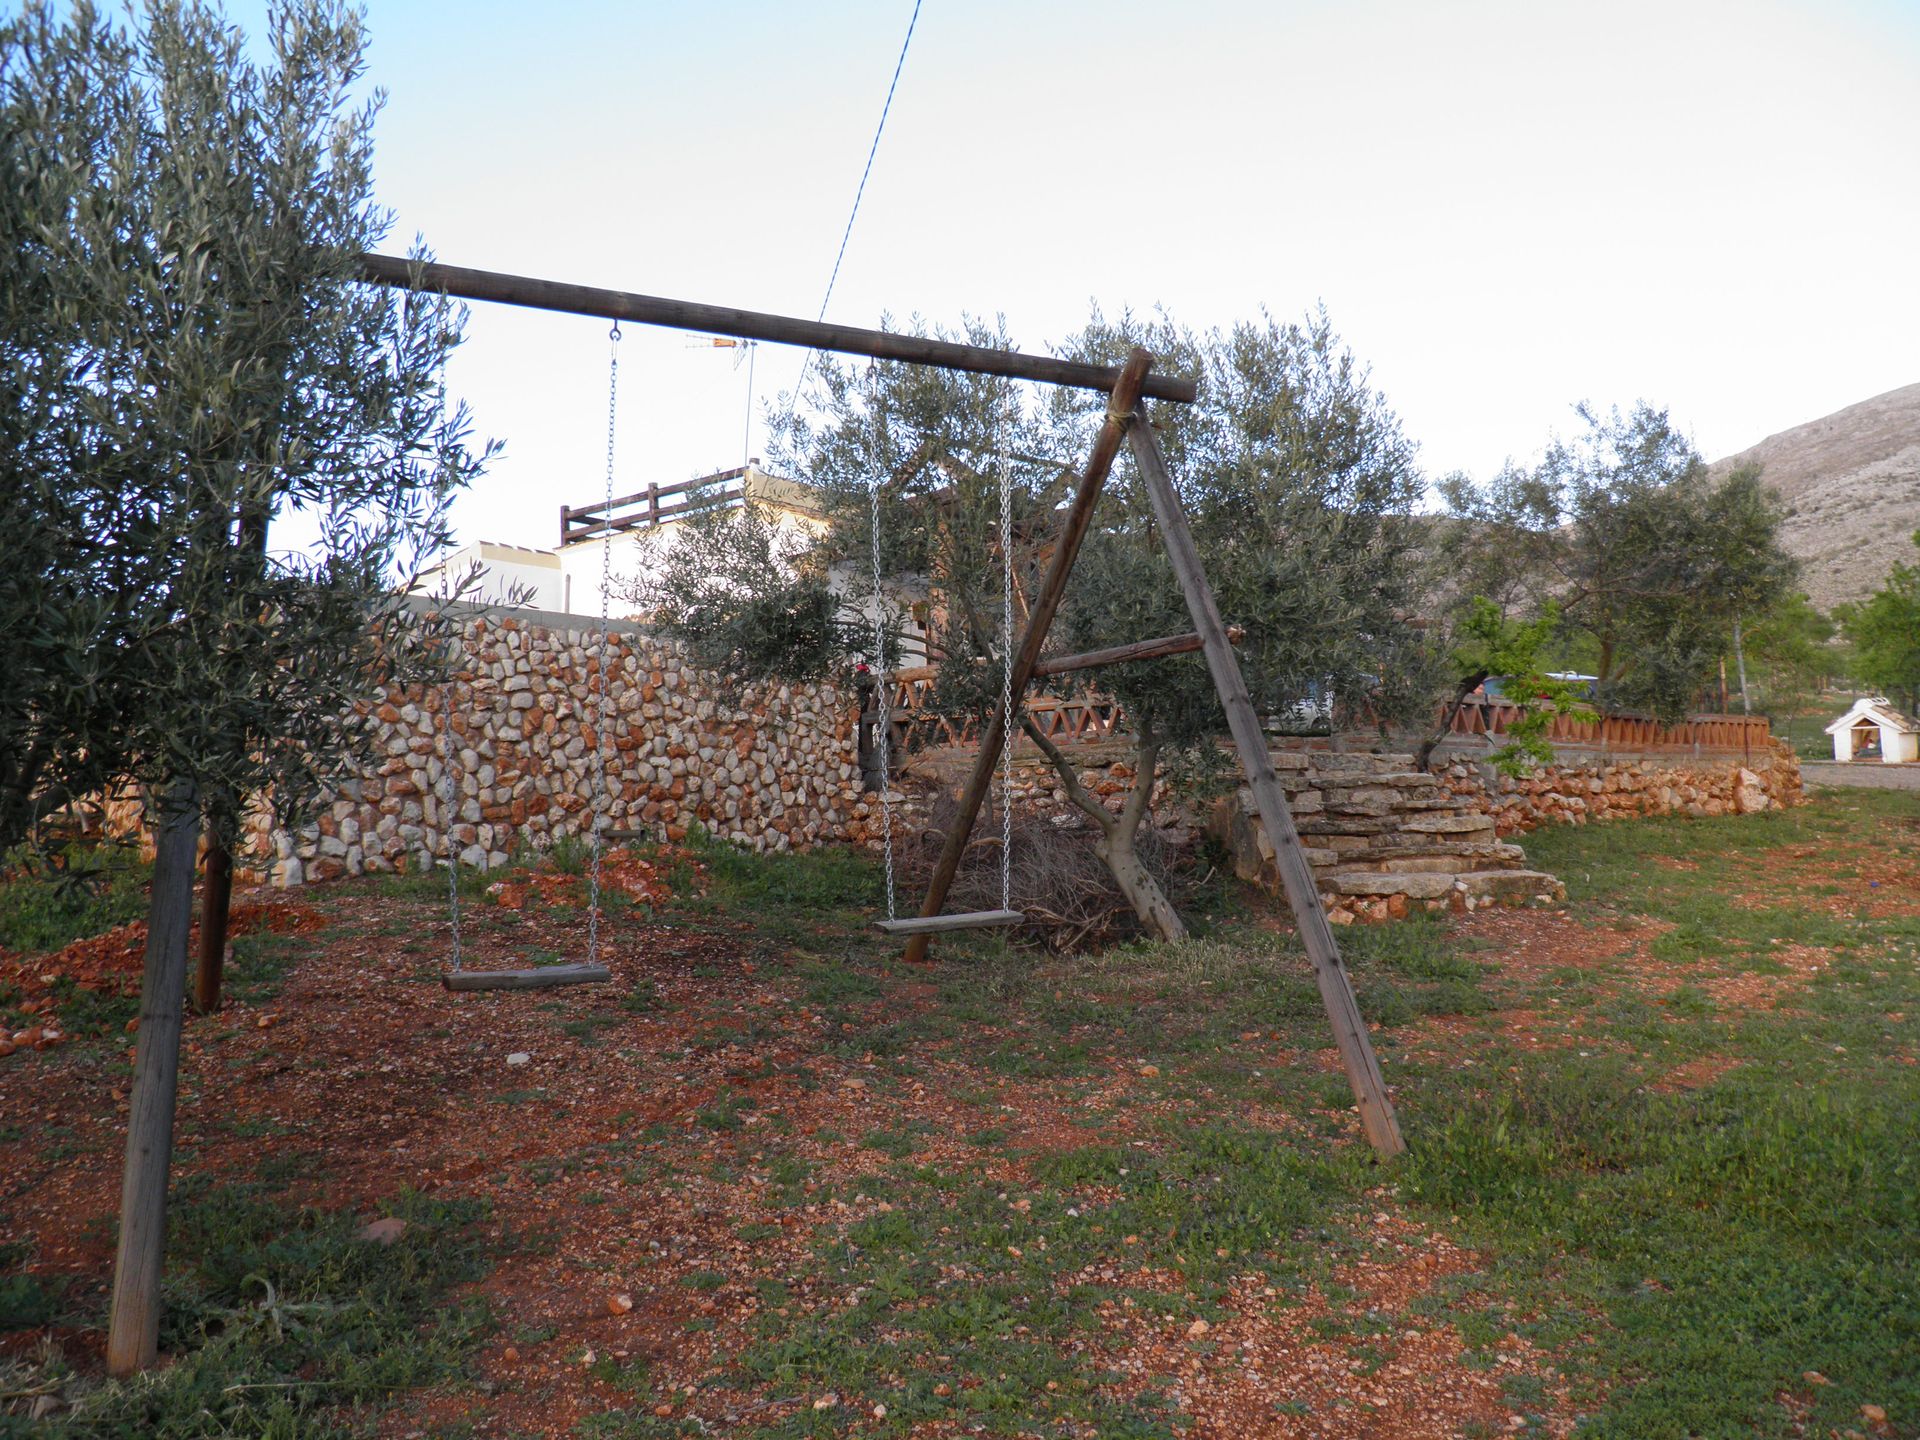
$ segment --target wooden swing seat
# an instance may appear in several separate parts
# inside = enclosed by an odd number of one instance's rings
[[[887,934],[908,936],[971,929],[1014,926],[1024,923],[1027,918],[1023,912],[1010,909],[993,910],[874,921],[876,928]]]
[[[541,989],[576,984],[604,983],[611,979],[610,970],[601,964],[576,963],[503,970],[480,971],[472,970],[450,971],[443,974],[443,985],[449,991],[466,991],[498,989],[513,990]]]

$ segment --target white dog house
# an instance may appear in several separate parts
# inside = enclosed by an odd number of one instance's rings
[[[1835,760],[1842,762],[1877,759],[1889,763],[1920,761],[1920,723],[1899,711],[1884,697],[1861,697],[1849,710],[1825,729],[1833,738]]]

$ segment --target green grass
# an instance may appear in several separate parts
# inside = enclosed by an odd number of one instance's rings
[[[53,950],[145,915],[151,866],[127,846],[70,847],[55,865],[17,851],[0,861],[0,948],[32,954]]]
[[[745,913],[762,922],[784,917],[820,921],[856,919],[883,904],[881,870],[871,859],[848,848],[825,847],[803,852],[753,852],[696,832],[688,837],[688,847],[706,867],[711,899],[732,915]]]
[[[1920,995],[1920,921],[1851,904],[1888,860],[1920,869],[1920,803],[1902,794],[1859,790],[1776,815],[1555,828],[1526,837],[1529,862],[1568,881],[1583,950],[1526,967],[1441,919],[1342,929],[1339,938],[1412,1146],[1405,1160],[1379,1167],[1360,1144],[1310,969],[1293,939],[1225,906],[1190,941],[1042,956],[987,934],[943,942],[934,968],[906,967],[864,927],[879,898],[876,867],[846,854],[758,856],[695,840],[709,892],[667,906],[676,925],[729,934],[808,1020],[792,1029],[776,1010],[702,1008],[701,987],[672,979],[688,1057],[728,1052],[726,1075],[686,1098],[693,1117],[523,1167],[549,1197],[616,1210],[632,1186],[680,1192],[756,1179],[756,1205],[726,1221],[749,1254],[702,1256],[672,1278],[679,1301],[760,1294],[746,1349],[715,1356],[703,1386],[786,1403],[743,1411],[740,1436],[959,1434],[1164,1437],[1187,1431],[1180,1377],[1120,1373],[1112,1315],[1131,1310],[1171,1326],[1227,1314],[1230,1282],[1255,1276],[1283,1308],[1319,1296],[1305,1330],[1367,1375],[1390,1365],[1407,1325],[1450,1324],[1464,1366],[1497,1374],[1511,1413],[1544,1417],[1560,1383],[1498,1369],[1498,1344],[1518,1332],[1565,1375],[1581,1438],[1786,1440],[1803,1432],[1787,1393],[1811,1406],[1804,1434],[1873,1433],[1859,1406],[1885,1406],[1891,1435],[1920,1436],[1920,1067],[1911,1063]],[[467,1209],[414,1206],[422,1255],[356,1249],[352,1218],[286,1211],[265,1186],[188,1194],[175,1234],[178,1365],[131,1391],[105,1386],[57,1434],[329,1436],[354,1429],[404,1386],[458,1383],[485,1317],[452,1296],[483,1266]],[[1372,1248],[1372,1216],[1383,1209],[1472,1249],[1477,1266],[1434,1283],[1404,1314],[1380,1313],[1334,1278]],[[653,1391],[666,1358],[583,1361],[600,1391],[582,1437],[697,1434],[679,1394]],[[598,1010],[540,1007],[541,1018],[581,1043],[662,1003],[645,979]],[[71,1322],[69,1292],[6,1281],[24,1257],[0,1253],[0,1317]],[[859,1107],[818,1127],[767,1083],[832,1086],[851,1069],[866,1082]],[[731,1328],[702,1314],[669,1341],[700,1362]],[[298,941],[265,938],[241,970],[269,986]],[[1730,1067],[1697,1090],[1668,1088],[1675,1067],[1703,1056]],[[1732,999],[1724,982],[1772,976],[1759,1001]],[[542,1091],[493,1094],[490,1105],[533,1106]],[[1636,984],[1636,946],[1653,961],[1659,984]],[[717,947],[699,960],[729,981],[736,971]],[[941,1108],[914,1113],[915,1092],[936,1089]]]
[[[1896,1057],[1902,1035],[1886,1016],[1920,1007],[1912,920],[1833,916],[1795,903],[1733,903],[1740,892],[1783,884],[1767,854],[1786,845],[1906,849],[1919,806],[1909,797],[1865,791],[1829,796],[1794,812],[1733,820],[1666,820],[1538,831],[1526,839],[1530,862],[1562,875],[1591,921],[1642,916],[1671,925],[1649,947],[1655,958],[1709,975],[1782,969],[1766,955],[1775,944],[1811,945],[1832,955],[1820,977],[1773,1008],[1729,1014],[1694,983],[1669,991],[1657,1006],[1625,999],[1608,1002],[1610,1054],[1567,1048],[1486,1056],[1486,1068],[1432,1074],[1403,1105],[1411,1146],[1401,1192],[1499,1257],[1498,1291],[1514,1311],[1540,1317],[1541,1338],[1566,1349],[1591,1412],[1579,1435],[1644,1440],[1806,1434],[1778,1398],[1784,1391],[1806,1396],[1816,1434],[1858,1428],[1862,1403],[1884,1406],[1897,1434],[1920,1434],[1920,1071]],[[1696,1092],[1663,1093],[1648,1086],[1675,1049],[1739,1062],[1722,1080]],[[1682,872],[1653,863],[1664,855],[1697,867]],[[1812,1369],[1833,1383],[1814,1387],[1800,1377]]]
[[[357,1239],[363,1215],[289,1207],[271,1182],[197,1189],[189,1182],[172,1207],[166,1301],[160,1345],[172,1362],[129,1382],[103,1382],[80,1392],[73,1410],[45,1423],[44,1434],[56,1437],[154,1437],[163,1440],[219,1435],[274,1437],[344,1437],[365,1432],[372,1416],[410,1388],[459,1382],[473,1348],[493,1327],[484,1301],[449,1298],[455,1288],[486,1273],[487,1253],[474,1233],[485,1209],[478,1203],[403,1195],[383,1211],[407,1220],[407,1230],[389,1247]]]
[[[1607,1320],[1579,1357],[1610,1398],[1582,1434],[1652,1440],[1675,1436],[1794,1434],[1776,1398],[1782,1390],[1804,1390],[1800,1372],[1817,1369],[1835,1382],[1814,1392],[1816,1421],[1844,1426],[1870,1401],[1911,1423],[1920,1406],[1920,1125],[1920,1079],[1912,1074],[1831,1076],[1817,1088],[1750,1071],[1699,1094],[1648,1093],[1628,1067],[1542,1061],[1491,1093],[1463,1094],[1414,1132],[1403,1188],[1412,1200],[1464,1221],[1471,1239],[1497,1248],[1517,1303],[1566,1315],[1558,1339],[1577,1348],[1591,1313]]]
[[[982,1070],[1067,1095],[1116,1066],[1154,1072],[1139,1088],[1177,1111],[1142,1133],[1125,1108],[1084,1113],[1089,1129],[1119,1135],[1064,1152],[1022,1155],[988,1115],[962,1137],[1027,1169],[1028,1183],[989,1185],[922,1163],[912,1128],[869,1129],[858,1144],[893,1161],[890,1210],[820,1234],[810,1266],[783,1279],[823,1301],[785,1318],[769,1308],[741,1365],[747,1376],[792,1399],[832,1392],[888,1407],[876,1435],[941,1423],[986,1434],[1177,1434],[1180,1408],[1153,1387],[1119,1407],[1098,1306],[1127,1300],[1126,1269],[1148,1263],[1180,1284],[1138,1299],[1169,1315],[1213,1317],[1228,1275],[1264,1273],[1283,1297],[1311,1281],[1340,1303],[1327,1265],[1354,1251],[1383,1182],[1416,1220],[1475,1247],[1487,1268],[1436,1287],[1417,1307],[1459,1329],[1468,1367],[1492,1367],[1495,1342],[1515,1330],[1554,1355],[1588,1437],[1788,1437],[1802,1432],[1782,1393],[1806,1396],[1821,1435],[1859,1426],[1862,1403],[1885,1406],[1894,1434],[1920,1435],[1920,1070],[1896,1057],[1907,1035],[1887,1016],[1920,1011],[1915,922],[1806,907],[1770,858],[1786,846],[1853,846],[1916,853],[1913,801],[1867,791],[1775,816],[1570,827],[1528,838],[1530,860],[1579,887],[1583,923],[1596,928],[1661,922],[1651,958],[1696,977],[1643,993],[1615,959],[1521,980],[1440,920],[1343,930],[1340,942],[1395,1084],[1412,1154],[1384,1175],[1350,1142],[1344,1079],[1249,1056],[1248,1039],[1309,1051],[1327,1045],[1318,997],[1295,945],[1230,921],[1181,945],[1137,944],[1074,960],[1040,961],[985,948],[942,966],[934,1008],[917,1014],[889,1000],[899,979],[879,960],[815,964],[803,973],[806,1001],[831,1019],[828,1044],[885,1058],[934,1039]],[[1396,1033],[1427,1015],[1480,1016],[1496,1001],[1538,1013],[1533,1044],[1516,1044],[1493,1016],[1441,1060],[1399,1061]],[[1773,1008],[1718,1003],[1706,983],[1748,971],[1786,973],[1771,952],[1786,944],[1827,951],[1826,968]],[[1337,1306],[1317,1321],[1365,1374],[1392,1362],[1384,1320]],[[1313,1120],[1308,1136],[1257,1131],[1228,1119],[1241,1098]],[[1654,1084],[1680,1061],[1709,1054],[1733,1067],[1701,1090],[1668,1092]],[[1554,1402],[1540,1378],[1515,1374],[1501,1388],[1514,1412],[1541,1416]],[[802,1406],[763,1436],[835,1434],[835,1420]]]
[[[1135,1295],[1124,1275],[1093,1283],[1079,1277],[1091,1267],[1152,1265],[1174,1269],[1187,1283],[1186,1295],[1151,1294],[1151,1304],[1185,1319],[1212,1315],[1227,1276],[1253,1270],[1291,1281],[1325,1242],[1319,1230],[1350,1187],[1342,1162],[1307,1155],[1279,1136],[1222,1125],[1183,1126],[1152,1151],[1098,1145],[1037,1161],[1039,1184],[1018,1190],[952,1178],[903,1179],[895,1188],[901,1202],[820,1243],[801,1282],[830,1302],[793,1318],[763,1314],[759,1336],[740,1362],[748,1376],[796,1398],[832,1392],[887,1406],[882,1435],[943,1423],[993,1435],[1090,1433],[1169,1438],[1179,1433],[1177,1413],[1164,1397],[1114,1398],[1100,1307]],[[816,1414],[804,1408],[790,1420],[752,1433],[768,1436],[815,1434]]]

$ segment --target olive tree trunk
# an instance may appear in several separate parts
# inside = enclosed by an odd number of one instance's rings
[[[1073,805],[1094,821],[1100,832],[1094,848],[1142,923],[1159,938],[1173,942],[1186,938],[1186,927],[1158,882],[1139,860],[1136,841],[1140,825],[1149,813],[1160,745],[1149,724],[1140,725],[1135,748],[1135,777],[1120,815],[1113,815],[1080,781],[1076,769],[1058,746],[1023,712],[1021,726],[1051,763]]]

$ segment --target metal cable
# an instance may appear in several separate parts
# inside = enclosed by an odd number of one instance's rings
[[[590,851],[590,907],[587,964],[599,963],[599,934],[601,921],[602,833],[597,808],[606,801],[605,749],[611,686],[608,668],[610,613],[609,595],[613,533],[610,528],[602,538],[601,610],[598,649],[599,702],[592,751],[593,794],[588,817]],[[617,401],[619,325],[616,321],[609,331],[610,360],[605,479],[605,518],[611,522],[613,506]]]
[[[997,427],[997,456],[999,468],[1000,540],[1003,562],[1003,625],[1001,641],[1003,653],[1002,720],[1002,792],[1001,909],[1011,910],[1011,864],[1014,726],[1013,667],[1013,566],[1010,471],[1006,446],[1006,420],[1003,414]]]
[[[883,829],[886,904],[888,920],[896,919],[895,861],[892,832],[889,765],[890,753],[889,685],[886,664],[881,521],[881,460],[879,442],[879,415],[876,403],[876,366],[868,364],[868,401],[871,423],[869,435],[870,505],[874,632],[874,666],[876,705],[876,744],[878,756]]]
[[[846,252],[851,234],[884,130],[921,8],[922,0],[916,0],[899,54],[876,129],[816,319],[823,322]],[[818,351],[810,347],[804,358],[801,372],[791,392],[793,399],[786,412],[789,420],[799,403],[804,384]]]

